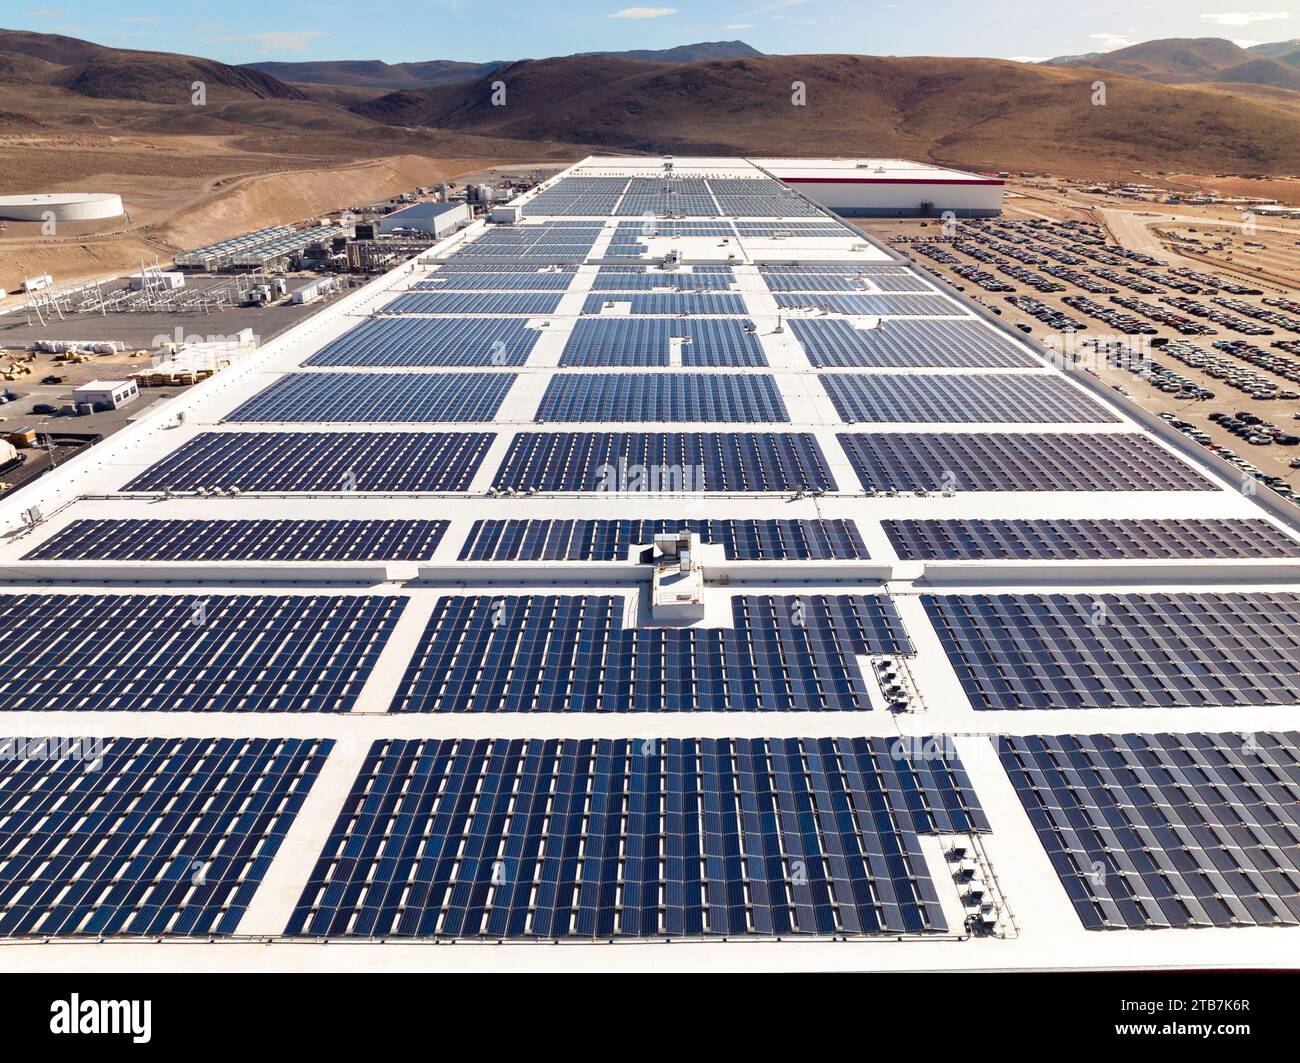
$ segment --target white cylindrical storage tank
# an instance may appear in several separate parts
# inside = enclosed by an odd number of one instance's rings
[[[116,194],[100,193],[49,193],[0,197],[0,218],[19,221],[44,222],[51,214],[55,221],[82,221],[112,219],[122,216],[124,209],[120,196]]]

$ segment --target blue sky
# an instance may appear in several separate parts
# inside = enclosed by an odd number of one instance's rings
[[[369,0],[361,4],[336,0],[225,0],[215,3],[173,0],[168,5],[130,0],[49,0],[49,7],[12,0],[13,8],[0,16],[4,27],[66,34],[114,46],[195,54],[226,61],[337,59],[383,59],[391,62],[443,58],[479,61],[552,56],[580,51],[667,47],[701,40],[742,39],[764,52],[980,56],[1024,59],[1113,49],[1152,38],[1217,36],[1248,43],[1300,38],[1300,4],[1295,0],[1254,0],[1260,9],[1237,7],[1232,0],[1100,0],[1084,3],[1049,0],[778,0],[642,0],[642,7],[589,0],[496,0]]]

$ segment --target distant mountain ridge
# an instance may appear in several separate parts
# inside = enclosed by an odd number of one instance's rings
[[[599,56],[642,61],[672,63],[686,63],[715,60],[759,57],[765,55],[742,40],[703,42],[659,50],[599,51],[576,53],[577,56]]]
[[[1244,47],[1222,38],[1171,38],[1144,42],[1116,50],[1051,58],[1040,65],[1060,67],[1092,67],[1166,84],[1197,84],[1230,83],[1265,86],[1300,91],[1300,39]]]
[[[300,84],[389,89],[417,88],[477,79],[505,65],[505,60],[480,63],[440,60],[391,64],[381,60],[344,60],[292,62],[267,61],[244,64],[238,69],[251,70],[286,81]]]
[[[577,56],[509,64],[479,81],[390,94],[353,105],[354,113],[403,128],[433,128],[517,139],[573,139],[611,149],[688,154],[879,154],[999,169],[1013,156],[1023,168],[1058,169],[1064,144],[1073,155],[1118,168],[1153,164],[1192,171],[1300,173],[1300,127],[1291,115],[1252,100],[1117,75],[1109,86],[1110,107],[1100,108],[1090,104],[1093,72],[991,59],[812,55],[754,57],[687,64],[654,64],[610,56]],[[807,83],[807,106],[793,109],[785,101],[793,78]],[[491,81],[505,81],[512,103],[493,107]]]
[[[204,83],[207,99],[216,102],[252,99],[307,100],[306,93],[263,72],[236,67],[208,59],[169,53],[112,48],[69,37],[0,29],[0,73],[9,81],[52,84],[83,97],[162,103],[189,103],[195,81]]]
[[[344,60],[291,62],[265,61],[243,64],[241,68],[258,71],[288,82],[358,88],[415,89],[475,80],[508,65],[504,60],[476,63],[451,60],[436,60],[390,64],[381,60]],[[690,43],[662,50],[638,50],[617,52],[601,51],[577,53],[585,57],[604,57],[663,63],[689,63],[709,60],[757,57],[763,54],[742,40]]]

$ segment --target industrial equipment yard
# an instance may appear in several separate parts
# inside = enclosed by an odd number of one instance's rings
[[[1300,510],[1285,490],[1295,474],[1265,460],[1297,449],[1230,441],[1262,466],[1257,477],[1179,428],[1217,410],[1254,408],[1280,424],[1295,400],[1251,398],[1151,347],[1149,357],[1216,390],[1214,399],[1175,399],[1135,373],[1063,353],[1064,332],[1004,301],[1030,294],[1084,324],[1074,338],[1123,333],[1025,279],[1060,266],[1090,284],[1171,266],[1097,260],[1122,246],[1078,214],[1016,211],[1002,181],[896,160],[860,160],[836,189],[787,178],[825,175],[833,160],[631,155],[586,157],[361,286],[338,293],[231,364],[140,415],[81,455],[0,500],[1,611],[14,621],[0,660],[0,798],[14,859],[0,894],[0,954],[11,971],[832,971],[1277,968],[1293,965],[1300,914]],[[917,185],[934,212],[924,225],[906,214]],[[977,268],[1015,287],[994,293],[972,279]]]

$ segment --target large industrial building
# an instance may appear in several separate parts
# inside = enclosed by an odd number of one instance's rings
[[[1043,348],[810,200],[772,160],[588,158],[525,195],[515,224],[477,222],[319,313],[1,503],[5,634],[0,656],[0,948],[9,969],[852,970],[1294,966],[1300,921],[1300,541],[1290,507],[1085,373],[1061,370]]]
[[[907,160],[895,159],[773,159],[753,160],[760,169],[825,208],[846,217],[887,217],[942,216],[946,211],[958,217],[996,217],[1002,210],[1003,180]]]

